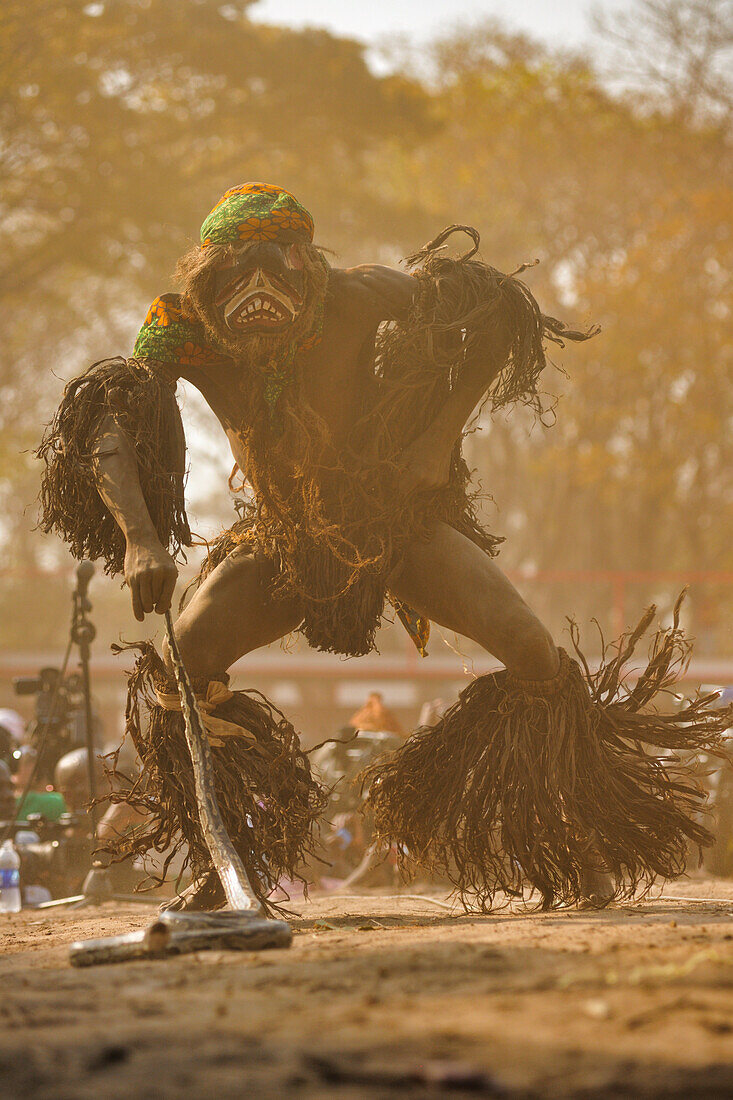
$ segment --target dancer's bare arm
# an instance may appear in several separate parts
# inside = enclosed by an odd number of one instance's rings
[[[510,343],[509,334],[496,334],[473,350],[471,362],[464,363],[458,380],[437,417],[420,437],[406,449],[402,457],[403,484],[413,490],[438,488],[448,482],[452,450],[466,424],[479,403],[484,399],[491,385],[507,361]]]
[[[414,277],[401,271],[378,264],[364,264],[352,268],[334,271],[332,275],[332,292],[340,296],[341,304],[346,306],[347,315],[358,316],[360,321],[370,327],[383,321],[400,320],[406,317],[418,286]]]
[[[403,454],[404,487],[415,490],[435,488],[447,483],[452,450],[465,425],[506,362],[510,344],[510,334],[497,326],[496,331],[472,348],[470,361],[464,362],[460,376],[438,416],[429,427]],[[362,265],[341,273],[348,281],[350,300],[368,321],[401,320],[407,315],[417,286],[416,280],[406,273],[379,265]]]
[[[145,614],[154,610],[161,613],[170,608],[178,573],[174,560],[161,543],[149,514],[140,485],[136,456],[130,439],[110,415],[104,422],[95,446],[95,464],[98,492],[125,536],[127,546],[125,560],[125,580],[131,591],[133,610],[136,620],[143,621]]]

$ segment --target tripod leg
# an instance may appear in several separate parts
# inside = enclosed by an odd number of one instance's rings
[[[92,705],[89,660],[90,662],[89,642],[84,640],[80,646],[85,720],[85,733],[87,752],[87,762],[90,797],[90,804],[88,812],[90,816],[93,842],[96,842],[98,818],[98,808],[96,804],[97,793],[95,763],[95,753]]]

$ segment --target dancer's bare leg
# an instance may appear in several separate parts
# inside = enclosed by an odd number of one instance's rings
[[[190,676],[196,679],[220,678],[235,661],[253,650],[277,640],[296,629],[302,617],[295,601],[275,601],[269,595],[266,587],[272,571],[269,563],[244,549],[231,553],[203,583],[175,623],[175,632],[183,661]],[[225,900],[218,874],[213,870],[201,880],[193,883],[184,893],[162,908],[194,910],[218,908]],[[172,672],[167,645],[164,645],[164,659]]]
[[[583,870],[582,879],[582,896],[577,908],[586,910],[606,908],[613,899],[614,895],[614,878],[601,868],[589,866]]]
[[[389,584],[395,595],[428,619],[475,641],[517,675],[527,679],[551,679],[559,669],[559,658],[551,635],[496,564],[470,540],[446,524],[438,523],[430,540],[417,540],[408,547],[399,576]]]
[[[175,631],[183,661],[191,677],[209,679],[220,677],[237,660],[249,652],[278,640],[295,630],[303,619],[297,601],[276,600],[269,595],[268,584],[272,575],[272,567],[268,561],[243,548],[231,553],[210,575],[196,592],[175,623]],[[164,656],[168,664],[168,653],[164,648]]]
[[[400,573],[390,586],[395,595],[428,619],[475,641],[520,678],[541,680],[555,677],[559,666],[557,650],[550,634],[495,563],[470,540],[445,524],[436,524],[434,536],[428,541],[417,541],[408,548]],[[584,901],[580,904],[586,908],[598,908],[607,905],[614,892],[614,881],[591,857],[584,875]]]

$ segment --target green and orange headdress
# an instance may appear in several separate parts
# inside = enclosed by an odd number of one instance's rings
[[[250,182],[228,189],[201,225],[201,248],[251,241],[312,242],[314,231],[313,218],[304,206],[289,192],[279,186],[256,182]],[[147,358],[180,365],[202,366],[227,358],[226,353],[214,346],[201,321],[186,308],[179,294],[166,294],[156,299],[152,304],[137,338],[133,352],[134,358]],[[291,364],[281,365],[278,374],[286,376]],[[275,401],[282,388],[282,384],[272,387]],[[310,346],[319,339],[316,333],[309,341]]]
[[[313,218],[304,206],[289,192],[275,185],[254,182],[228,189],[201,225],[201,248],[214,244],[229,244],[244,241],[306,240],[312,243],[314,232]]]

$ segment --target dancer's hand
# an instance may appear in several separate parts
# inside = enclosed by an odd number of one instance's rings
[[[169,610],[178,575],[178,569],[172,557],[159,542],[145,543],[128,541],[125,559],[125,580],[131,591],[133,612],[137,621],[143,621],[145,614],[155,611],[161,614]]]
[[[449,481],[452,445],[436,439],[433,435],[425,434],[404,450],[399,460],[401,472],[400,487],[405,493],[418,491],[435,490],[444,487]]]

